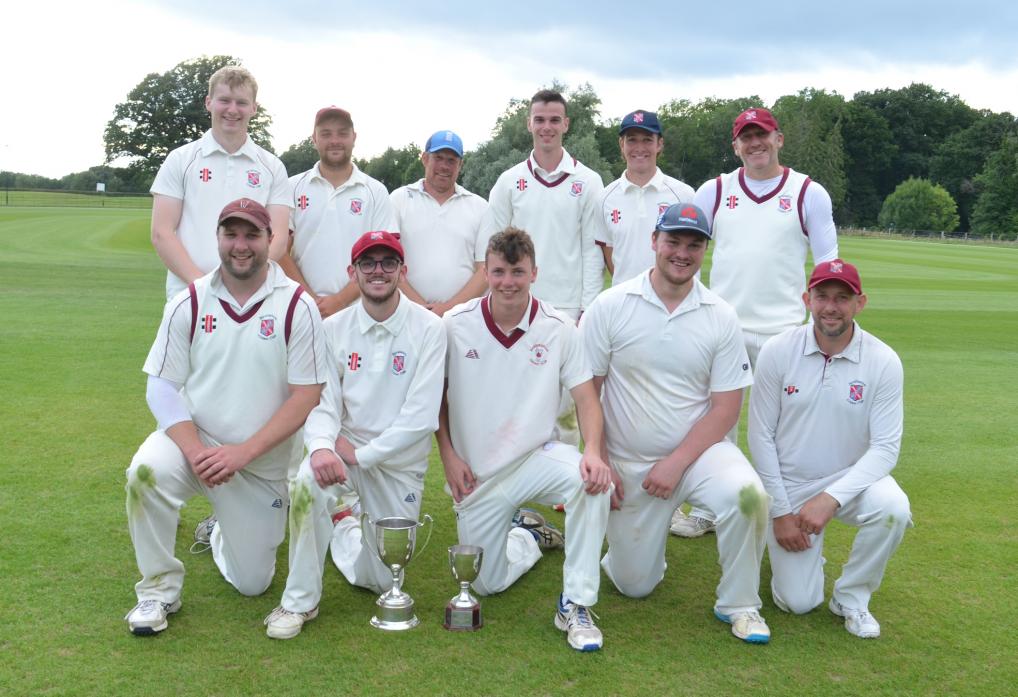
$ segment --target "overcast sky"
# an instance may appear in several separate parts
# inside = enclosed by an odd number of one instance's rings
[[[363,158],[411,142],[421,143],[436,129],[455,129],[470,149],[490,137],[490,129],[511,98],[526,98],[555,79],[572,86],[588,81],[603,101],[602,116],[616,118],[636,108],[653,109],[671,99],[760,95],[766,103],[809,86],[845,94],[924,82],[963,98],[970,106],[1018,114],[1018,6],[1007,2],[902,2],[808,3],[792,0],[769,7],[763,3],[650,1],[626,6],[616,1],[497,3],[448,1],[440,4],[373,0],[357,3],[317,0],[266,1],[148,0],[95,2],[41,1],[5,7],[1,43],[3,106],[0,112],[0,169],[58,177],[103,162],[102,133],[116,106],[147,73],[169,71],[176,63],[202,55],[228,54],[240,57],[260,82],[259,102],[273,116],[273,143],[278,153],[309,135],[315,110],[333,103],[351,110],[359,134],[355,153]]]

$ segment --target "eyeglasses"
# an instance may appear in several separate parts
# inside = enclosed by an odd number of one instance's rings
[[[380,260],[366,259],[361,259],[356,262],[356,266],[361,272],[366,274],[374,271],[379,264],[385,273],[391,273],[397,270],[401,266],[401,261],[397,258],[391,257],[387,257]]]

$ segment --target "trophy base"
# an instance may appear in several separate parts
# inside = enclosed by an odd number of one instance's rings
[[[445,620],[442,626],[446,629],[452,631],[475,631],[484,626],[479,603],[470,607],[459,607],[448,605],[445,610]]]
[[[370,620],[371,625],[382,630],[397,631],[410,629],[419,625],[419,620],[414,611],[414,601],[405,594],[396,599],[390,598],[388,603],[384,602],[387,596],[383,596],[376,601],[377,609],[376,614]]]

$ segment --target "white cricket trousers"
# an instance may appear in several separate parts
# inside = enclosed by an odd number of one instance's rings
[[[849,556],[833,589],[833,598],[846,608],[867,611],[871,596],[879,588],[888,562],[902,540],[906,528],[912,524],[908,497],[891,476],[885,476],[836,511],[835,519],[858,528]],[[812,547],[800,552],[790,552],[781,547],[774,536],[773,527],[769,524],[767,539],[772,571],[772,593],[776,605],[783,610],[798,614],[809,612],[823,602],[825,577],[823,567],[826,562],[822,554],[825,529],[818,535],[810,535]]]
[[[212,556],[223,577],[243,595],[253,596],[263,593],[271,583],[275,571],[276,551],[285,534],[287,499],[285,479],[269,480],[240,470],[229,482],[210,488],[195,475],[178,446],[162,431],[155,431],[143,442],[126,472],[127,512],[129,529],[142,579],[134,586],[138,599],[172,603],[180,597],[184,578],[184,565],[174,554],[180,510],[191,497],[202,494],[210,501],[217,520],[211,538]]]
[[[349,489],[336,484],[323,489],[319,486],[311,469],[309,457],[305,457],[290,485],[290,519],[289,572],[281,603],[283,608],[292,612],[307,612],[317,607],[322,596],[325,561],[331,544],[332,560],[350,583],[381,593],[392,587],[392,573],[377,557],[374,538],[363,541],[359,516],[347,516],[333,526],[331,512],[341,496],[351,488],[359,495],[363,513],[371,520],[394,516],[418,520],[424,481],[411,484],[379,467],[363,469],[356,466],[347,467]]]
[[[479,576],[472,586],[479,593],[485,595],[501,592],[509,587],[541,558],[542,553],[533,535],[528,530],[512,527],[512,517],[518,507],[529,500],[544,504],[564,503],[566,523],[565,536],[565,561],[563,567],[563,595],[578,605],[591,606],[597,602],[600,579],[598,563],[608,518],[610,499],[608,493],[592,495],[585,492],[579,466],[581,455],[575,446],[558,442],[548,442],[517,466],[498,473],[454,506],[460,543],[483,547],[484,557]]]
[[[768,520],[769,498],[756,472],[739,449],[727,440],[709,447],[687,470],[668,500],[650,496],[641,486],[654,463],[614,463],[622,479],[624,497],[621,509],[610,512],[607,530],[608,548],[601,565],[620,593],[632,597],[645,597],[663,580],[666,567],[665,549],[671,515],[677,503],[685,500],[709,513],[717,523],[717,545],[722,573],[717,589],[716,609],[723,614],[759,609],[762,605],[759,595],[760,569]]]

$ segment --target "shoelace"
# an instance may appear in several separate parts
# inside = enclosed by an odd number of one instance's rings
[[[593,628],[594,624],[591,618],[600,619],[590,608],[570,603],[572,607],[567,614],[567,624],[571,626],[574,625],[584,628]]]
[[[149,613],[155,610],[157,605],[162,605],[165,609],[169,605],[154,599],[147,599],[139,602],[125,617],[125,619],[136,611],[139,611],[143,613]]]
[[[277,619],[286,615],[295,614],[300,614],[290,612],[279,606],[274,609],[264,620],[264,624],[268,624],[276,619]]]
[[[189,548],[189,552],[192,554],[201,554],[211,549],[211,545],[210,542],[196,540]],[[212,530],[216,522],[214,518],[210,524],[206,524],[206,536],[210,541]]]

